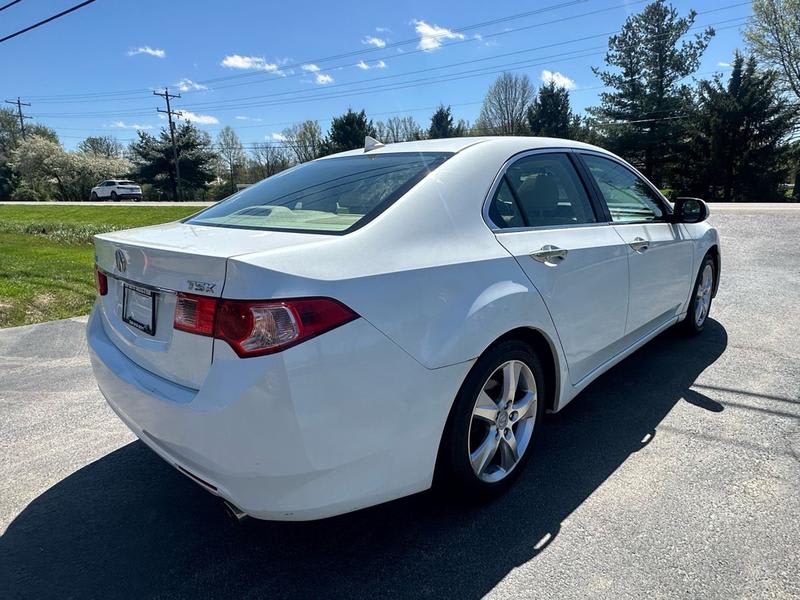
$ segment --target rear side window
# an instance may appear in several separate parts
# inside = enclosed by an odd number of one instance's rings
[[[584,154],[583,159],[599,187],[609,209],[613,222],[631,222],[652,221],[662,218],[664,213],[660,199],[644,180],[622,164],[612,160],[589,154]]]
[[[489,211],[490,218],[498,227],[553,227],[597,222],[587,193],[570,160],[564,153],[530,155],[518,160],[509,166],[497,191]]]
[[[327,159],[305,163],[271,177],[241,191],[220,203],[187,220],[189,224],[256,229],[302,231],[325,233],[346,233],[373,218],[402,196],[429,173],[443,163],[452,153],[406,153],[368,154]]]

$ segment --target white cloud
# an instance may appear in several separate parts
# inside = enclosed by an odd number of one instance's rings
[[[540,75],[541,81],[547,84],[552,82],[557,86],[569,90],[574,89],[576,85],[575,81],[564,75],[559,72],[556,72],[547,70],[543,70]]]
[[[421,20],[414,20],[415,29],[420,38],[418,45],[418,49],[428,52],[439,48],[444,40],[451,39],[456,39],[461,40],[465,39],[464,34],[458,33],[446,28],[429,24]]]
[[[132,56],[141,54],[145,54],[159,58],[165,58],[166,54],[163,49],[152,48],[148,46],[144,46],[142,47],[136,48],[128,51],[127,55]]]
[[[717,65],[718,67],[725,68],[731,68],[732,66],[730,63],[726,62],[718,62]]]
[[[238,115],[234,117],[236,120],[245,121],[261,122],[262,120],[261,118],[257,118],[246,116],[240,115]]]
[[[146,130],[153,129],[153,126],[148,124],[144,125],[136,124],[127,124],[122,121],[116,121],[109,124],[108,127],[114,128],[125,129],[142,130]]]
[[[361,42],[366,45],[370,45],[374,46],[378,48],[384,48],[386,45],[386,41],[381,38],[373,36],[366,36]]]
[[[327,74],[321,73],[317,73],[315,79],[316,83],[320,85],[324,85],[332,83],[334,81],[333,77]]]
[[[186,92],[192,90],[198,91],[201,90],[206,90],[209,88],[202,84],[195,82],[188,78],[183,78],[175,84],[181,92]]]
[[[391,29],[387,27],[377,27],[375,28],[376,32],[383,33],[391,32]]]
[[[265,136],[265,139],[271,139],[277,141],[286,141],[287,139],[284,135],[278,132],[274,132],[269,136]]]
[[[210,125],[219,123],[219,121],[216,117],[209,115],[196,114],[190,111],[185,110],[181,110],[178,117],[180,120],[189,121],[198,124]]]
[[[232,54],[224,57],[220,64],[225,67],[233,69],[252,70],[259,70],[278,74],[282,74],[277,63],[268,63],[263,57],[249,56],[244,56],[236,54]]]
[[[320,68],[316,65],[312,63],[313,64],[305,64],[301,66],[302,70],[309,72],[316,73],[320,71]]]
[[[387,67],[386,63],[382,60],[380,60],[371,65],[368,64],[362,60],[354,66],[356,66],[363,70],[368,70],[374,68],[382,69]]]

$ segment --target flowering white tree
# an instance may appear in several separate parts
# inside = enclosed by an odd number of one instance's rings
[[[91,188],[103,179],[122,177],[131,170],[131,164],[125,159],[91,155],[83,152],[67,152],[56,141],[38,136],[32,136],[21,142],[13,153],[12,164],[15,170],[19,173],[21,184],[15,193],[15,199],[80,201],[88,199]]]

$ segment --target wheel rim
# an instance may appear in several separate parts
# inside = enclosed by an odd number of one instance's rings
[[[500,365],[491,375],[482,386],[473,408],[468,439],[468,456],[474,472],[480,480],[491,483],[502,480],[514,469],[524,455],[532,438],[538,399],[535,379],[530,368],[523,361],[511,360]]]
[[[711,300],[713,284],[713,269],[710,264],[706,264],[703,270],[701,278],[696,291],[695,302],[695,315],[694,313],[695,324],[699,327],[704,323],[709,311]]]

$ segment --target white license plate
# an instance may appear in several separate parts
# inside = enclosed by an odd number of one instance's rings
[[[154,335],[156,326],[155,317],[156,293],[150,290],[123,284],[123,297],[122,320],[131,326],[150,335]]]

